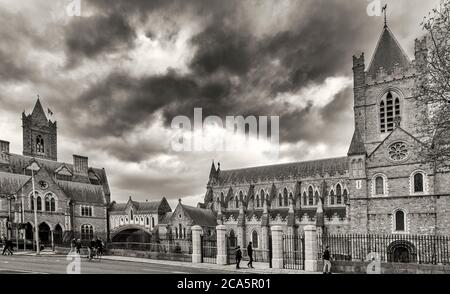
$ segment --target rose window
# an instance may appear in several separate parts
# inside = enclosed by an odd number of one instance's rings
[[[388,155],[389,153],[389,158],[395,161],[401,161],[407,158],[408,154],[408,149],[405,143],[401,142],[399,142],[392,144],[389,148]]]

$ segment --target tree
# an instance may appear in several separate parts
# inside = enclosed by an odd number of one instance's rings
[[[418,105],[417,109],[422,109],[418,115],[419,121],[418,128],[421,140],[424,144],[420,151],[422,156],[428,161],[435,163],[438,168],[446,167],[450,167],[450,0],[442,0],[440,8],[432,10],[421,24],[426,32],[426,46],[427,50],[416,60],[419,70],[417,81],[416,94]]]

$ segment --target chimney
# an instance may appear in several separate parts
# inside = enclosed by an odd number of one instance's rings
[[[9,163],[9,147],[10,143],[7,141],[0,140],[0,163]]]
[[[86,157],[81,156],[77,155],[73,155],[73,163],[74,173],[80,175],[88,175],[88,158]]]

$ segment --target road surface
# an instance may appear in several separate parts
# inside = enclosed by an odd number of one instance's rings
[[[224,272],[210,269],[193,268],[189,267],[160,264],[144,263],[124,261],[107,260],[97,261],[89,261],[85,258],[81,258],[81,273],[84,274],[219,274]],[[66,260],[66,256],[38,256],[17,255],[13,256],[0,256],[0,274],[9,274],[13,273],[30,274],[66,274],[66,269],[70,261]]]

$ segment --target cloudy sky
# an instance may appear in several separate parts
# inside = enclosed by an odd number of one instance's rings
[[[222,170],[234,168],[345,155],[353,132],[352,95],[352,55],[365,52],[368,63],[382,29],[384,17],[367,15],[367,6],[376,0],[91,0],[0,0],[0,139],[11,141],[11,152],[22,153],[21,111],[31,112],[38,93],[45,108],[51,108],[58,123],[58,155],[60,160],[72,163],[72,154],[88,155],[91,166],[106,167],[114,201],[125,201],[129,195],[138,200],[168,198],[172,205],[179,198],[192,205],[202,200],[212,160],[220,161]],[[194,108],[202,108],[203,116],[278,116],[280,131],[279,156],[260,148],[269,142],[246,142],[244,138],[231,138],[233,144],[246,147],[238,152],[175,152],[171,146],[176,131],[171,128],[172,119],[179,115],[193,117]],[[413,56],[414,39],[422,35],[420,21],[440,0],[388,0],[389,25],[409,56]],[[209,134],[223,134],[218,127],[211,126]],[[74,15],[74,9],[79,2],[81,15]]]

